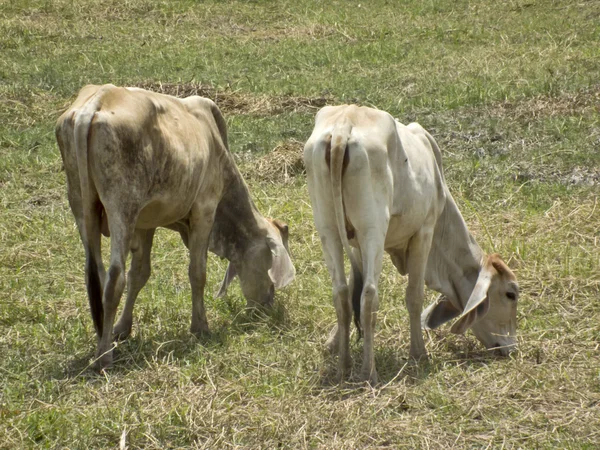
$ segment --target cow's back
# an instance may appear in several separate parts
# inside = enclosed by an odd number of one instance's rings
[[[209,106],[210,100],[200,98],[181,100],[170,96],[133,88],[123,88],[107,85],[84,89],[67,115],[67,120],[75,119],[78,114],[88,114],[92,117],[89,127],[87,146],[89,168],[94,185],[105,208],[123,210],[138,204],[138,228],[150,228],[167,225],[185,217],[202,192],[214,193],[222,189],[222,182],[218,175],[218,153],[225,151],[215,119]],[[66,157],[76,169],[76,149],[71,146]]]
[[[365,107],[359,107],[355,105],[326,106],[318,112],[316,117],[314,130],[305,146],[304,160],[310,177],[313,172],[313,166],[321,172],[313,175],[325,179],[329,178],[329,150],[332,144],[332,135],[347,134],[347,155],[344,164],[344,179],[350,178],[362,175],[378,179],[387,176],[388,151],[394,151],[397,139],[395,131],[393,118],[386,112]],[[326,165],[321,164],[319,160],[327,161]]]
[[[404,125],[397,121],[395,122],[398,139],[398,149],[395,155],[395,160],[390,159],[390,167],[393,173],[394,187],[392,215],[386,240],[386,249],[404,250],[411,237],[426,223],[434,224],[444,207],[445,201],[445,186],[441,169],[436,152],[428,138],[426,132],[419,124],[415,123]]]

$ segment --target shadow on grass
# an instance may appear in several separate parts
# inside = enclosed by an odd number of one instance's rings
[[[496,361],[508,361],[508,357],[498,355],[492,350],[488,350],[475,340],[468,338],[463,338],[458,342],[450,340],[444,340],[445,351],[442,356],[446,364],[453,363],[457,365],[466,367],[487,365]]]
[[[283,304],[276,302],[272,308],[240,308],[231,320],[213,324],[212,332],[198,336],[191,333],[187,327],[180,327],[181,323],[177,323],[156,333],[149,333],[142,322],[135,324],[132,336],[125,340],[113,343],[113,365],[107,370],[112,374],[125,374],[147,369],[149,365],[157,363],[168,364],[191,359],[201,358],[203,349],[211,351],[228,348],[230,337],[257,332],[265,332],[277,335],[285,334],[289,329],[288,312]],[[88,352],[82,353],[71,358],[65,354],[66,361],[60,358],[46,371],[51,379],[70,379],[77,378],[92,379],[103,377],[102,373],[94,369],[93,364],[95,358],[96,340],[92,338],[93,343]]]
[[[375,363],[378,374],[378,382],[375,388],[381,388],[387,384],[410,378],[412,382],[418,382],[428,377],[436,369],[436,365],[427,360],[417,363],[407,357],[400,355],[398,349],[390,346],[375,348]],[[362,342],[352,345],[351,353],[353,366],[351,374],[341,384],[338,375],[338,357],[331,355],[324,355],[323,367],[320,374],[320,387],[326,389],[343,384],[344,388],[356,387],[356,389],[362,389],[368,385],[360,378],[363,356]]]
[[[236,334],[248,333],[260,330],[264,330],[276,334],[283,334],[290,329],[289,314],[283,302],[277,301],[271,308],[256,308],[244,307],[239,309],[234,315],[229,327]]]
[[[403,382],[407,384],[416,385],[421,383],[431,376],[448,369],[449,365],[457,366],[466,368],[486,366],[494,362],[507,361],[506,357],[498,356],[483,348],[467,346],[467,348],[454,347],[444,352],[434,352],[430,354],[428,359],[417,362],[408,357],[408,350],[389,345],[390,346],[375,347],[375,362],[378,374],[378,382],[375,388],[382,388],[389,384]],[[344,392],[353,391],[361,391],[368,386],[360,377],[363,345],[362,341],[358,343],[353,342],[351,349],[353,366],[352,373],[341,382],[338,376],[338,361],[337,356],[325,354],[322,368],[320,374],[319,391],[328,390],[334,387],[343,387]]]

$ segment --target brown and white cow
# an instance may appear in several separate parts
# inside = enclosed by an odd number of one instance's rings
[[[515,345],[518,287],[515,276],[497,254],[486,256],[470,234],[444,180],[440,150],[431,135],[415,122],[407,126],[398,122],[388,113],[370,108],[344,105],[324,108],[317,113],[314,131],[305,145],[304,154],[308,187],[316,225],[333,283],[333,298],[338,321],[327,344],[332,352],[339,352],[340,375],[350,369],[349,330],[352,308],[357,327],[364,332],[363,378],[372,382],[377,380],[373,351],[374,330],[379,301],[377,288],[385,249],[401,274],[408,274],[406,301],[410,319],[410,356],[416,359],[427,357],[421,327],[433,328],[460,316],[451,330],[460,334],[469,328],[484,345],[505,354]],[[422,312],[424,284],[442,294],[439,301]],[[352,270],[348,287],[344,268],[344,251],[349,255]]]
[[[283,223],[267,221],[256,208],[228,148],[226,124],[217,106],[210,100],[196,96],[180,99],[135,88],[120,88],[112,85],[96,86],[83,87],[74,103],[57,121],[56,134],[67,177],[69,201],[86,251],[86,283],[93,320],[99,339],[96,365],[101,368],[112,364],[113,325],[119,301],[125,286],[125,267],[127,255],[132,251],[132,262],[128,277],[128,295],[123,314],[114,328],[116,337],[125,337],[130,333],[135,298],[150,276],[150,252],[156,227],[166,227],[179,231],[190,252],[189,274],[192,291],[192,309],[191,332],[208,333],[208,325],[203,301],[206,278],[207,249],[228,260],[239,276],[242,290],[249,304],[268,305],[273,301],[274,289],[284,287],[293,280],[295,271],[282,237],[283,232],[287,243],[287,228]],[[106,273],[101,258],[101,232],[111,236],[110,264]]]

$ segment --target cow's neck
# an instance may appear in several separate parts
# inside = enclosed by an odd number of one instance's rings
[[[445,207],[436,225],[431,249],[428,260],[426,274],[426,280],[429,287],[441,293],[462,310],[466,304],[475,285],[482,262],[484,253],[470,233],[462,216],[451,194],[447,191],[447,199]]]
[[[252,200],[247,186],[229,154],[226,158],[221,172],[224,180],[224,191],[216,212],[210,240],[210,250],[214,253],[231,261],[242,256],[255,239],[265,235],[264,227],[262,223],[264,220],[255,206]]]

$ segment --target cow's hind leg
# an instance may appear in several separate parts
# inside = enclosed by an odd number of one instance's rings
[[[135,219],[116,213],[111,216],[109,214],[109,225],[111,236],[111,252],[110,263],[104,288],[103,299],[103,307],[104,311],[103,324],[103,331],[98,346],[96,362],[96,368],[101,369],[110,366],[112,362],[113,330],[113,325],[119,302],[125,287],[125,269],[126,261],[131,245],[131,241],[134,234],[134,229]]]
[[[373,228],[365,233],[359,233],[359,240],[361,247],[364,285],[363,286],[360,305],[361,313],[361,324],[363,331],[364,338],[363,351],[363,361],[361,373],[361,378],[369,382],[374,386],[377,382],[377,374],[374,357],[374,335],[378,308],[379,306],[378,283],[382,267],[384,242],[385,233],[378,229]]]
[[[127,292],[126,303],[118,321],[114,326],[113,337],[117,340],[122,340],[127,338],[130,334],[132,329],[133,315],[133,311],[136,299],[139,293],[149,279],[151,272],[151,265],[150,261],[151,251],[155,229],[148,230],[136,230],[133,244],[131,248],[132,254],[131,266],[127,276]]]
[[[340,303],[345,306],[341,312],[343,321],[348,323],[347,327],[349,335],[350,331],[350,325],[352,313],[351,302],[352,301],[356,290],[358,289],[358,295],[360,296],[362,292],[362,274],[351,270],[348,282],[349,289],[348,290],[348,295],[352,295],[344,302]],[[327,352],[333,355],[338,355],[339,351],[340,334],[338,326],[336,322],[330,333],[325,345]],[[360,253],[358,249],[352,249],[355,256],[355,261],[360,261],[361,259]]]
[[[333,353],[338,353],[339,361],[339,366],[338,375],[340,380],[344,378],[351,370],[351,360],[349,348],[349,341],[351,314],[350,293],[346,280],[344,268],[343,248],[341,241],[338,236],[336,228],[331,228],[326,231],[321,230],[320,233],[326,264],[329,270],[332,280],[333,292],[332,291],[334,307],[336,311],[337,323],[332,331],[326,344],[326,348]]]
[[[407,257],[408,285],[406,291],[406,301],[410,322],[410,333],[411,337],[410,356],[417,361],[427,357],[421,326],[421,317],[424,294],[424,279],[427,261],[432,241],[433,233],[427,227],[423,227],[411,240],[408,247]]]

